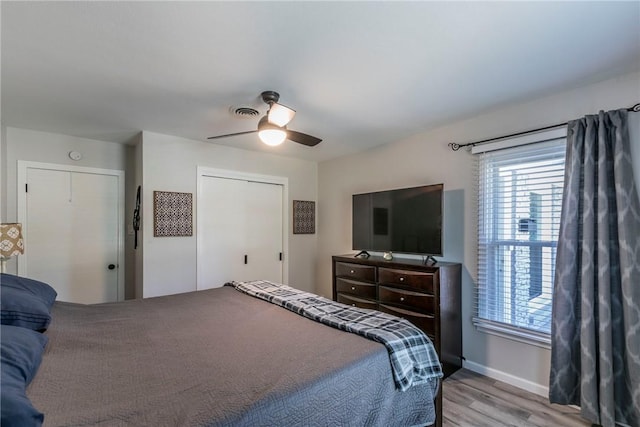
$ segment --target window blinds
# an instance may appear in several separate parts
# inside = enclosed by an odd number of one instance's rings
[[[528,340],[548,341],[551,321],[551,306],[557,241],[561,215],[566,138],[547,140],[540,138],[543,142],[517,147],[484,152],[478,156],[477,175],[479,185],[478,200],[478,285],[475,303],[476,315],[474,322],[479,328],[491,330]]]

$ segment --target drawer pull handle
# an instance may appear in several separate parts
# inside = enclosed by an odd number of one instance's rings
[[[354,274],[354,270],[350,270],[350,274]]]
[[[352,307],[354,307],[357,305],[354,303],[350,305],[354,306]]]
[[[404,277],[400,277],[400,279],[399,279],[401,282],[404,281]]]
[[[355,290],[356,289],[354,285],[353,287],[352,285],[351,290]]]
[[[400,301],[403,302],[404,301],[404,297],[400,297]]]

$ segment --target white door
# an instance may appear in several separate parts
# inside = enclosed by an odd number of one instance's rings
[[[24,198],[19,214],[24,227],[25,253],[19,260],[19,274],[48,283],[58,292],[57,300],[80,303],[96,303],[116,301],[123,299],[121,243],[120,209],[121,175],[116,175],[67,170],[61,165],[58,169],[26,165],[21,172],[26,184]]]
[[[279,282],[283,282],[283,185],[211,176],[201,176],[198,203],[198,290],[222,286],[231,280],[242,281],[263,279]]]
[[[201,278],[202,287],[198,286],[198,290],[222,286],[227,282],[236,279],[242,275],[245,249],[243,230],[245,221],[244,197],[243,192],[247,182],[241,180],[207,177],[201,181],[201,191],[197,202],[201,212],[198,230],[198,262]]]
[[[247,182],[245,190],[245,224],[246,234],[245,239],[247,259],[242,280],[270,280],[278,283],[282,283],[282,241],[283,235],[282,212],[282,185],[253,182]]]

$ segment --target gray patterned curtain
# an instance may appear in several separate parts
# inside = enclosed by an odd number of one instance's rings
[[[626,110],[616,110],[569,122],[564,194],[556,263],[551,335],[551,364],[549,398],[552,403],[580,405],[583,416],[593,423],[608,427],[617,424],[640,427],[640,204],[633,176]]]

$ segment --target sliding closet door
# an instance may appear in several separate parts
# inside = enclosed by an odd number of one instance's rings
[[[246,247],[248,259],[243,276],[245,280],[269,280],[282,283],[282,266],[281,255],[283,250],[282,201],[282,185],[253,182],[247,182],[245,195]]]
[[[245,223],[244,190],[246,182],[238,180],[214,177],[202,177],[198,202],[201,206],[200,211],[201,215],[198,232],[198,261],[201,278],[198,284],[198,289],[206,289],[223,286],[226,282],[237,279],[243,272],[243,267],[245,246],[244,227]]]
[[[283,276],[283,264],[281,257],[283,250],[283,189],[281,185],[210,176],[201,176],[198,203],[199,220],[198,225],[198,290],[219,287],[232,280],[242,281],[263,279],[282,282]]]

